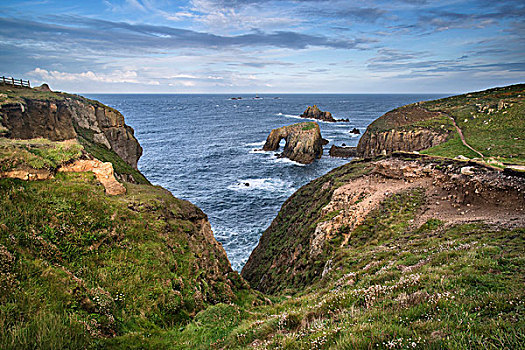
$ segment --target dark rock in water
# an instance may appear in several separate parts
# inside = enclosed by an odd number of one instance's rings
[[[342,146],[345,147],[347,145],[344,143],[342,143]]]
[[[323,146],[329,144],[329,141],[328,140],[323,138],[322,141]]]
[[[231,100],[242,100],[242,97],[233,97],[231,98],[229,99]]]
[[[330,112],[325,111],[321,111],[316,105],[312,106],[308,106],[306,110],[299,116],[303,118],[315,119],[328,122],[349,122],[349,119],[335,119]]]
[[[245,186],[248,187],[251,185],[248,183],[244,183]]]
[[[357,155],[357,148],[355,147],[345,147],[345,144],[343,144],[343,147],[341,147],[333,145],[332,146],[329,151],[329,155],[332,157],[339,157],[343,158],[350,157],[356,157]]]
[[[358,134],[360,134],[360,130],[356,128],[353,128],[350,132],[352,134],[360,135]]]
[[[312,106],[308,106],[306,110],[300,115],[300,117],[312,119],[315,119],[330,122],[334,122],[336,121],[333,117],[331,113],[326,111],[321,111],[316,105]]]
[[[316,159],[321,158],[323,151],[323,143],[320,131],[319,124],[312,122],[303,122],[279,128],[272,130],[266,141],[263,150],[268,151],[273,151],[279,149],[279,144],[282,139],[287,140],[283,151],[278,157],[286,157],[294,161],[304,164],[312,163]]]

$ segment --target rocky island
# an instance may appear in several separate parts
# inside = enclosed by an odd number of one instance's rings
[[[272,130],[263,147],[263,151],[274,151],[279,149],[279,144],[282,139],[286,140],[283,152],[278,156],[288,158],[294,161],[304,164],[308,164],[321,157],[323,153],[323,147],[324,141],[321,136],[319,125],[313,122],[304,122],[282,127]]]
[[[314,106],[308,106],[306,110],[299,116],[303,118],[314,119],[327,122],[349,122],[349,119],[335,119],[330,112],[320,110],[317,105],[312,105]]]
[[[205,213],[189,202],[175,198],[161,187],[151,185],[136,168],[140,148],[121,114],[95,101],[74,95],[0,86],[0,277],[0,343],[4,349],[48,348],[53,349],[276,349],[321,349],[416,348],[447,349],[524,348],[523,299],[525,213],[524,140],[525,84],[520,84],[401,107],[384,115],[369,126],[357,151],[359,157],[300,188],[286,201],[252,253],[240,276],[232,270],[222,246],[215,240]],[[288,154],[305,160],[317,157],[322,140],[316,123],[301,123],[273,130],[267,141],[267,150],[278,150],[280,139],[287,138]],[[116,181],[126,192],[109,193],[104,180]]]

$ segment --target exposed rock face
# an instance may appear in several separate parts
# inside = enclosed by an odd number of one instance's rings
[[[279,149],[279,144],[282,139],[287,140],[284,149],[280,157],[285,157],[303,164],[307,164],[311,163],[316,159],[321,158],[323,151],[323,140],[321,136],[319,124],[310,122],[304,122],[282,127],[272,130],[265,143],[262,150],[269,151],[274,151]]]
[[[102,162],[96,159],[90,160],[79,159],[70,164],[62,166],[57,170],[60,172],[92,172],[100,183],[104,186],[105,192],[109,195],[118,195],[126,193],[126,188],[116,180],[112,164],[108,162]]]
[[[415,129],[417,130],[403,131],[393,130],[377,133],[364,134],[359,143],[357,149],[357,153],[362,157],[372,157],[380,155],[386,155],[396,151],[418,151],[438,145],[446,141],[448,134],[444,134],[424,129]]]
[[[85,99],[68,97],[64,99],[49,101],[34,99],[24,99],[24,103],[5,103],[0,106],[0,122],[8,130],[6,134],[11,138],[28,139],[42,137],[54,141],[60,141],[77,138],[79,130],[86,130],[92,135],[94,142],[103,145],[116,153],[126,162],[136,169],[138,160],[142,154],[142,148],[134,136],[134,130],[124,123],[124,118],[119,112],[101,104]]]
[[[358,154],[362,157],[372,157],[384,154],[390,154],[396,151],[417,151],[432,147],[440,144],[447,140],[448,136],[447,130],[436,130],[419,127],[403,128],[404,126],[423,121],[439,117],[441,113],[435,112],[431,112],[417,105],[409,105],[394,110],[387,113],[379,118],[371,124],[361,138],[358,144],[357,149]]]
[[[29,139],[41,137],[54,141],[61,141],[76,138],[77,135],[72,122],[71,111],[66,104],[47,101],[31,100],[26,100],[25,103],[5,104],[0,106],[0,117],[3,121],[3,125],[7,128],[9,137],[20,139]]]
[[[330,255],[326,253],[331,244],[347,247],[351,244],[353,231],[360,225],[391,196],[409,191],[422,191],[425,199],[411,225],[419,227],[432,218],[438,219],[449,225],[473,222],[483,222],[495,226],[522,227],[525,223],[523,215],[525,180],[517,176],[509,176],[499,171],[472,163],[465,172],[465,162],[451,160],[435,159],[431,157],[418,156],[410,161],[394,157],[376,161],[352,162],[337,169],[303,187],[285,202],[277,217],[263,234],[258,245],[252,253],[242,272],[242,276],[255,288],[264,292],[275,293],[284,289],[302,288],[321,278],[325,266],[329,265]]]
[[[333,145],[332,146],[329,151],[329,155],[332,157],[340,157],[344,158],[351,157],[357,157],[357,151],[356,147],[341,147]]]
[[[23,166],[3,172],[0,172],[0,178],[15,178],[26,181],[47,180],[53,178],[53,174],[49,170],[45,169],[35,169],[28,166]]]
[[[335,119],[330,112],[325,111],[321,111],[316,105],[313,106],[308,106],[306,110],[300,115],[300,117],[312,119],[315,119],[328,122],[347,122],[350,120],[346,119]]]

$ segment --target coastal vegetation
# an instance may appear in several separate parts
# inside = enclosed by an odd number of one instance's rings
[[[412,133],[411,139],[428,140],[417,135],[427,129],[427,135],[441,135],[440,144],[412,153],[392,149],[384,156],[354,160],[303,186],[285,202],[240,275],[232,269],[223,249],[213,236],[207,217],[199,208],[148,182],[136,167],[138,145],[130,138],[125,142],[110,137],[109,129],[132,135],[118,112],[91,100],[60,93],[3,87],[0,108],[0,287],[0,348],[5,349],[476,349],[516,349],[525,347],[525,268],[524,179],[518,167],[525,164],[524,123],[525,85],[516,85],[402,107],[375,121],[365,133],[368,141],[383,133]],[[6,113],[35,113],[31,106],[53,106],[81,109],[61,133],[52,135],[74,135],[74,139],[52,140],[44,135],[23,139],[9,136],[17,126]],[[60,172],[61,167],[92,158],[111,164],[126,193],[110,196],[92,172]],[[25,181],[13,175],[13,171],[46,171],[45,181]],[[316,123],[299,123],[300,133],[320,130]],[[81,115],[98,115],[98,121],[77,118]],[[366,152],[382,145],[369,141]]]

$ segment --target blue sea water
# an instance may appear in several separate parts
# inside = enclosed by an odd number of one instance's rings
[[[328,157],[328,150],[332,144],[356,146],[359,138],[348,132],[355,127],[363,132],[372,121],[393,108],[418,101],[439,98],[443,95],[346,95],[342,94],[322,95],[287,94],[281,95],[262,95],[256,100],[253,95],[242,95],[242,100],[231,100],[232,95],[173,95],[100,94],[88,96],[120,111],[125,117],[126,123],[135,129],[135,134],[145,152],[139,162],[139,169],[153,183],[165,187],[177,197],[188,200],[200,207],[208,216],[217,240],[223,244],[234,269],[241,270],[262,233],[269,225],[286,199],[301,186],[349,160]],[[259,151],[270,131],[274,128],[306,120],[298,117],[308,105],[317,104],[321,109],[332,112],[335,118],[350,118],[350,123],[333,123],[319,122],[323,137],[331,141],[325,148],[323,158],[309,165],[301,165],[285,159],[278,159],[273,152]]]

